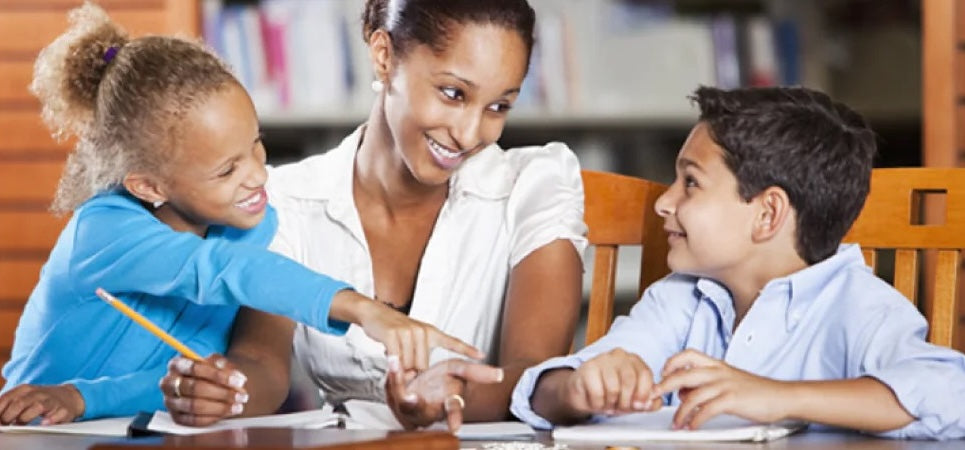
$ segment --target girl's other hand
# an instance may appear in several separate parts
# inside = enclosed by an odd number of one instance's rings
[[[38,417],[42,417],[41,425],[49,425],[70,422],[81,416],[85,409],[85,402],[79,391],[71,384],[41,386],[25,384],[16,387],[0,396],[0,424],[5,425],[18,424],[28,424]]]

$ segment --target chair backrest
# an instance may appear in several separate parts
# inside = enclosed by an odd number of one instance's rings
[[[654,202],[667,189],[666,185],[644,179],[610,173],[583,170],[582,175],[585,194],[585,221],[589,227],[588,239],[595,251],[585,343],[590,344],[606,333],[613,319],[617,258],[619,245],[639,245],[643,247],[637,296],[648,286],[670,272],[665,261],[668,248],[667,236],[663,231],[663,220],[654,211]]]
[[[965,168],[884,168],[873,170],[870,191],[864,208],[843,242],[860,243],[867,264],[877,270],[879,250],[895,250],[894,287],[918,305],[919,277],[922,272],[934,281],[926,280],[926,296],[921,303],[929,322],[929,341],[935,344],[951,347],[956,321],[956,302],[961,252],[965,247]],[[921,271],[922,250],[930,250],[935,254],[933,263],[927,263],[928,270]],[[926,209],[929,221],[923,220]],[[944,194],[944,199],[938,198],[936,194]]]

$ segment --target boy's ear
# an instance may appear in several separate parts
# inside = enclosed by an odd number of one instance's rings
[[[369,51],[374,75],[376,79],[388,85],[388,80],[393,68],[394,55],[393,53],[391,37],[387,31],[380,29],[372,33],[369,38]]]
[[[168,201],[161,184],[154,176],[142,173],[133,172],[127,174],[123,179],[122,184],[128,192],[140,200],[151,204],[162,203]]]
[[[760,204],[760,211],[755,224],[753,235],[754,241],[763,241],[770,240],[782,230],[793,216],[792,211],[792,206],[785,190],[776,186],[771,186],[762,191],[757,197]]]

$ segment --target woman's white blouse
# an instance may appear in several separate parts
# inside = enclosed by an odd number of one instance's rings
[[[505,151],[493,144],[465,162],[451,178],[449,196],[441,210],[420,264],[409,316],[428,323],[486,352],[491,363],[496,361],[503,300],[510,270],[531,252],[557,239],[569,239],[582,257],[587,243],[582,182],[577,158],[565,144],[552,143],[545,146],[517,148]],[[352,284],[358,292],[372,297],[374,289],[370,254],[352,194],[354,158],[362,132],[360,127],[330,152],[269,170],[268,197],[278,211],[279,229],[271,248],[315,270]],[[367,337],[359,327],[353,325],[344,336],[331,336],[300,324],[296,328],[293,344],[295,356],[306,368],[326,401],[336,403],[353,398],[384,402],[385,359],[383,346]],[[431,355],[431,363],[453,356],[438,348]]]

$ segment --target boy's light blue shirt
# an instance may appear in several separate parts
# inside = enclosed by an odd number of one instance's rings
[[[890,437],[951,439],[965,436],[965,355],[950,349],[926,343],[927,323],[911,302],[869,270],[857,245],[844,245],[833,257],[788,276],[768,282],[736,330],[732,329],[735,313],[729,291],[714,281],[675,273],[649,287],[627,316],[617,318],[606,336],[573,355],[554,358],[525,371],[512,394],[511,413],[536,428],[552,428],[552,424],[532,411],[530,400],[540,375],[547,370],[564,367],[575,368],[589,359],[618,347],[640,356],[650,367],[658,383],[666,359],[690,347],[745,371],[779,380],[827,380],[872,376],[892,388],[902,406],[917,419],[903,428],[882,434]],[[673,394],[665,401],[678,405],[679,399]]]
[[[278,226],[275,210],[269,208],[263,221],[250,231],[212,225],[204,239],[190,233],[176,232],[149,213],[136,199],[121,190],[95,197],[79,207],[62,232],[25,307],[16,331],[10,362],[3,367],[6,391],[20,384],[75,384],[85,401],[83,419],[132,415],[140,411],[164,409],[159,380],[166,373],[168,360],[177,352],[95,295],[95,288],[102,287],[203,356],[225,350],[239,304],[290,317],[328,333],[344,333],[348,324],[328,319],[328,312],[334,293],[349,286],[314,272],[293,261],[266,250]]]

